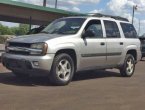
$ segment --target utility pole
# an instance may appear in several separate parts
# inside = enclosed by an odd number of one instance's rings
[[[138,33],[138,37],[140,34],[140,18],[139,20],[139,26]]]
[[[31,30],[32,24],[32,17],[30,15],[29,22],[29,32]]]
[[[136,9],[137,11],[137,5],[133,5],[133,9],[132,16],[132,25],[134,22],[134,13]]]
[[[57,8],[57,0],[55,2],[55,8]]]
[[[46,7],[46,0],[43,0],[43,6]]]

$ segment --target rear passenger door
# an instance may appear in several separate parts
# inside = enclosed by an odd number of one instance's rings
[[[104,20],[105,29],[106,33],[106,37],[107,51],[107,65],[117,65],[121,60],[121,56],[123,49],[124,45],[123,40],[120,35],[120,33],[117,23],[113,21],[110,21]]]

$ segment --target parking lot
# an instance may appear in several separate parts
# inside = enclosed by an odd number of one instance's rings
[[[21,80],[15,77],[11,72],[7,70],[0,64],[0,109],[3,110],[138,110],[144,110],[145,106],[145,61],[141,61],[137,64],[135,73],[133,77],[129,78],[122,78],[117,70],[98,71],[92,72],[82,72],[75,75],[73,80],[68,86],[56,87],[50,85],[46,77],[41,77],[35,76],[28,78],[30,79],[25,79]]]

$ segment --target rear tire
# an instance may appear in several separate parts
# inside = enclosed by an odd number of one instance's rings
[[[52,66],[51,71],[49,75],[49,79],[52,84],[58,86],[62,86],[66,85],[70,83],[73,77],[75,70],[74,66],[74,62],[73,59],[67,54],[63,53],[61,54],[60,54],[56,56],[55,56]]]
[[[134,55],[128,54],[127,54],[123,65],[120,69],[121,76],[126,77],[130,77],[134,74],[135,66],[135,60],[133,56]]]

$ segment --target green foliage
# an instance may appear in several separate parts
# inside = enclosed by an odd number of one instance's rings
[[[14,28],[13,30],[14,30],[15,35],[25,35],[29,30],[29,25],[25,24],[20,24],[18,28]]]
[[[4,25],[0,24],[0,35],[7,35],[5,34],[10,35],[14,35],[14,34],[11,29],[12,28],[10,28],[6,26],[2,26]]]
[[[29,25],[25,24],[19,24],[19,27],[10,27],[12,28],[5,26],[4,27],[1,23],[0,26],[0,35],[25,35],[29,30]]]
[[[1,23],[0,26],[0,45],[2,43],[6,43],[4,42],[8,39],[12,37],[10,36],[16,36],[14,35],[18,36],[21,35],[25,35],[29,30],[29,25],[25,24],[19,24],[19,27],[10,27],[12,28],[5,26],[4,27]]]

